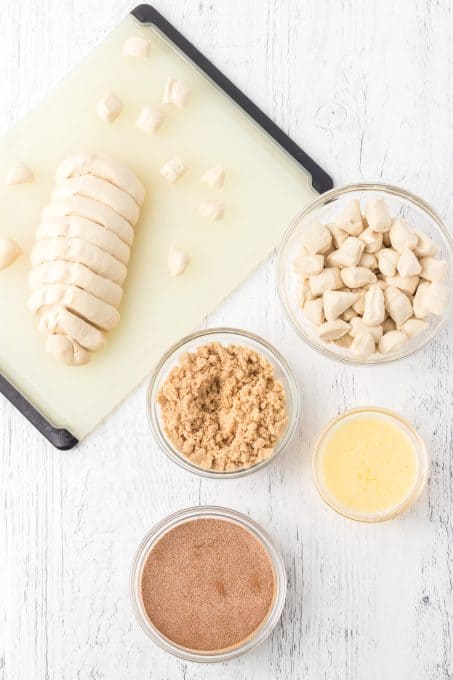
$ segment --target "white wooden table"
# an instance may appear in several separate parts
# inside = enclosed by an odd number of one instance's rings
[[[258,474],[236,481],[204,480],[178,469],[160,453],[150,436],[144,412],[144,384],[73,453],[58,454],[4,399],[0,397],[0,680],[178,680],[267,680],[445,680],[453,678],[453,478],[452,455],[453,374],[452,327],[426,351],[392,367],[354,369],[326,360],[302,346],[284,318],[275,287],[273,257],[205,321],[207,325],[235,325],[261,334],[281,349],[297,372],[303,404],[299,435],[284,457]],[[451,163],[453,143],[453,16],[449,2],[288,0],[158,0],[155,5],[342,184],[357,180],[381,180],[407,187],[430,201],[447,221],[453,222]],[[137,627],[128,602],[128,576],[131,557],[141,536],[161,517],[183,506],[218,503],[246,512],[267,527],[283,550],[290,580],[287,603],[281,623],[268,642],[249,655],[224,665],[204,666],[183,663],[155,648]],[[334,515],[315,494],[310,472],[310,454],[316,433],[329,418],[346,408],[365,403],[392,407],[413,421],[429,444],[433,464],[426,494],[406,516],[374,527],[356,524]],[[128,0],[2,0],[0,31],[0,132],[6,131],[26,111],[133,7]]]

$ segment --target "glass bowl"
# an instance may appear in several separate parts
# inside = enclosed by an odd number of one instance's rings
[[[429,465],[428,453],[424,442],[412,424],[397,413],[380,407],[359,407],[342,413],[330,421],[321,432],[315,444],[312,460],[312,470],[316,488],[324,501],[339,514],[350,519],[363,522],[372,523],[388,520],[400,515],[410,508],[420,496],[427,482]],[[348,420],[362,417],[370,416],[380,418],[388,421],[402,430],[412,443],[417,460],[417,475],[413,487],[401,503],[387,510],[370,514],[361,514],[343,505],[331,494],[324,481],[322,469],[323,448],[325,443],[336,428]]]
[[[159,362],[151,378],[146,397],[146,408],[152,433],[161,448],[171,460],[190,472],[203,476],[217,478],[234,478],[244,476],[261,469],[272,461],[286,448],[294,433],[299,419],[300,403],[299,390],[294,376],[286,361],[277,350],[261,337],[240,329],[226,328],[215,328],[195,332],[182,339],[168,350]],[[273,454],[267,459],[250,467],[232,471],[222,472],[205,469],[194,464],[174,447],[173,443],[166,436],[162,423],[160,410],[157,400],[158,392],[169,373],[178,363],[180,355],[186,352],[193,352],[196,348],[210,342],[217,342],[223,345],[235,344],[245,346],[263,355],[274,368],[275,375],[281,382],[285,391],[288,421],[285,429],[275,446]]]
[[[279,248],[277,263],[277,282],[280,298],[291,323],[301,338],[311,347],[324,355],[345,363],[357,365],[373,365],[386,364],[406,357],[428,345],[438,334],[451,317],[453,306],[453,295],[450,295],[449,303],[442,316],[428,318],[429,326],[424,332],[409,340],[401,351],[389,355],[375,354],[363,361],[351,356],[348,349],[320,340],[315,334],[313,325],[304,318],[303,312],[298,306],[296,290],[299,276],[293,271],[292,263],[300,248],[301,234],[313,221],[319,220],[323,225],[333,221],[351,199],[358,199],[361,203],[362,209],[369,198],[382,197],[387,203],[391,216],[406,218],[412,226],[432,238],[439,248],[439,258],[446,261],[448,270],[446,285],[453,289],[453,240],[450,232],[438,214],[423,200],[405,190],[390,185],[362,183],[336,188],[320,196],[305,208],[293,221],[284,235]]]
[[[269,536],[260,525],[245,515],[230,509],[213,506],[203,506],[181,510],[165,518],[154,527],[144,538],[137,550],[133,560],[130,575],[130,595],[133,610],[140,626],[152,641],[162,649],[169,653],[186,660],[200,662],[221,662],[235,658],[255,648],[268,637],[279,621],[285,603],[287,583],[285,567],[282,557]],[[173,642],[163,635],[151,622],[147,615],[141,595],[141,585],[143,569],[148,555],[153,546],[166,532],[187,521],[201,518],[216,518],[230,521],[249,531],[263,546],[271,561],[274,573],[275,591],[273,603],[266,617],[254,634],[235,647],[224,650],[204,652],[190,650]]]

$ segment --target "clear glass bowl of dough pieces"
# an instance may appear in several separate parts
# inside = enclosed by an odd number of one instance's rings
[[[166,352],[158,363],[150,380],[146,398],[146,407],[151,431],[159,446],[170,459],[181,467],[191,472],[202,476],[223,479],[241,477],[261,469],[271,462],[286,449],[295,432],[299,420],[300,404],[299,389],[292,371],[283,356],[263,338],[243,330],[230,328],[214,328],[195,332],[179,341]],[[195,464],[187,457],[180,452],[166,434],[158,398],[159,392],[172,369],[179,365],[181,357],[187,353],[193,353],[200,347],[210,343],[218,343],[224,346],[233,345],[245,347],[262,355],[273,368],[274,375],[280,382],[284,390],[287,421],[285,426],[274,446],[271,455],[263,460],[250,466],[227,471],[205,468]]]
[[[312,348],[326,356],[348,364],[377,365],[390,363],[406,357],[428,345],[439,333],[451,317],[453,310],[453,243],[452,234],[438,214],[423,200],[403,189],[389,185],[364,183],[336,188],[318,197],[297,215],[283,236],[279,249],[277,263],[277,283],[280,297],[289,320],[301,338]],[[334,225],[353,199],[359,200],[362,216],[369,200],[377,198],[383,199],[393,220],[402,220],[416,232],[420,232],[433,241],[438,250],[434,258],[446,262],[443,281],[445,300],[441,313],[427,315],[424,319],[424,328],[420,331],[421,324],[414,324],[411,328],[417,327],[417,334],[405,332],[404,344],[393,351],[380,352],[378,339],[375,352],[365,358],[352,353],[346,343],[320,340],[319,327],[307,320],[300,304],[301,275],[297,273],[294,263],[301,251],[304,231],[309,229],[313,224]],[[384,333],[393,330],[403,330],[389,320],[389,324],[384,325]],[[379,269],[374,269],[376,274],[384,286],[384,278]],[[381,247],[393,247],[386,238]],[[412,305],[414,295],[404,291]],[[364,229],[368,226],[365,218]],[[420,277],[419,283],[426,281]],[[344,320],[350,321],[345,314]]]

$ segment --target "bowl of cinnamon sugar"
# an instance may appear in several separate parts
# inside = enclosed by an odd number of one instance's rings
[[[147,413],[153,435],[160,447],[174,463],[198,475],[220,478],[235,478],[258,470],[272,461],[287,447],[297,427],[300,405],[299,390],[293,373],[280,353],[262,338],[243,330],[228,328],[216,328],[196,332],[184,338],[169,349],[159,362],[152,376],[147,393]]]
[[[228,508],[204,506],[181,510],[163,519],[151,529],[141,542],[133,559],[130,576],[131,604],[139,625],[149,638],[163,650],[183,659],[198,662],[223,662],[237,657],[255,648],[267,638],[278,623],[284,606],[286,593],[286,573],[282,556],[271,538],[261,526],[249,517]]]

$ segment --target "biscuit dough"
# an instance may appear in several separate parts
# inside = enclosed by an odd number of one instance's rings
[[[105,277],[122,286],[126,278],[127,272],[127,267],[103,250],[81,239],[75,238],[69,239],[63,237],[59,238],[40,240],[33,246],[31,253],[31,260],[33,267],[46,262],[58,260],[81,263],[88,267],[95,273]]]
[[[143,203],[145,196],[145,190],[144,186],[132,171],[128,167],[112,158],[99,154],[93,154],[79,153],[71,156],[64,160],[58,167],[56,173],[56,185],[66,179],[77,176],[90,175],[103,179],[113,184],[132,196],[139,206]]]
[[[76,342],[65,335],[61,334],[51,334],[47,336],[46,345],[46,349],[48,353],[52,355],[60,361],[68,365],[83,365],[89,362],[89,353]]]
[[[21,255],[23,251],[19,246],[13,239],[5,237],[0,237],[0,271],[7,268],[9,266]]]
[[[108,331],[114,328],[118,323],[120,319],[118,311],[112,306],[104,302],[90,293],[75,286],[63,284],[48,284],[40,287],[34,290],[29,297],[28,304],[29,310],[36,314],[44,307],[55,305],[62,306],[71,311],[100,329]]]
[[[26,183],[30,183],[34,181],[34,175],[32,170],[28,166],[23,163],[17,163],[8,170],[6,177],[6,184],[10,186]]]
[[[90,353],[102,348],[106,340],[106,333],[114,328],[120,321],[118,309],[122,296],[122,287],[126,278],[131,245],[134,237],[134,228],[139,218],[140,206],[144,199],[144,187],[129,168],[107,157],[94,154],[75,154],[61,163],[57,170],[55,188],[52,194],[52,202],[43,210],[31,256],[32,269],[29,274],[29,287],[31,291],[28,301],[29,310],[39,317],[38,329],[46,338],[46,350],[52,357],[69,366],[82,366],[90,361]]]
[[[121,189],[102,179],[88,175],[70,178],[59,183],[50,196],[53,202],[63,198],[75,196],[80,196],[95,200],[113,209],[128,221],[133,226],[137,223],[139,216],[139,207],[132,197]]]
[[[57,284],[61,283],[76,286],[90,293],[105,302],[116,308],[119,306],[122,296],[122,287],[109,279],[96,274],[86,266],[80,263],[76,263],[58,260],[44,263],[32,269],[29,275],[29,288],[33,290],[47,284]]]
[[[120,215],[112,208],[95,200],[77,196],[59,199],[45,207],[42,213],[42,220],[49,218],[67,216],[71,215],[85,217],[111,230],[124,242],[129,246],[133,244],[134,232],[132,226]]]
[[[40,332],[46,336],[53,333],[66,335],[74,340],[88,351],[96,351],[100,349],[104,346],[106,338],[103,332],[63,307],[56,305],[44,309],[40,316],[38,328]]]
[[[126,265],[128,264],[130,256],[130,248],[114,233],[110,230],[86,218],[75,216],[66,216],[62,217],[50,218],[41,222],[36,233],[37,240],[59,237],[75,238],[79,238],[100,248],[106,251],[116,259]]]

